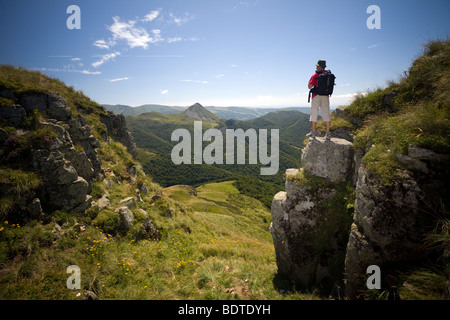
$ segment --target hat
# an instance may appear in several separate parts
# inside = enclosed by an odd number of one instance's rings
[[[317,62],[316,66],[321,66],[319,67],[325,68],[326,66],[326,61],[324,60],[318,60],[318,64]]]

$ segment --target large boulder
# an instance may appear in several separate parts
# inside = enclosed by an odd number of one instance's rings
[[[287,178],[285,191],[280,192],[274,196],[271,209],[272,215],[272,222],[270,226],[270,231],[274,243],[278,272],[308,288],[317,286],[328,292],[339,278],[340,275],[336,266],[344,257],[348,234],[346,225],[340,229],[333,225],[336,220],[329,215],[334,214],[327,209],[327,204],[337,195],[337,191],[332,184],[326,181],[322,184],[314,185],[303,185],[290,178],[300,173],[299,169],[287,169],[286,174]],[[343,262],[341,267],[343,271]]]
[[[70,119],[72,115],[72,111],[71,111],[70,107],[67,106],[65,99],[58,95],[57,94],[49,93],[47,97],[48,97],[48,109],[47,113],[50,118],[55,119],[59,121],[66,121]]]
[[[40,192],[42,193],[41,199],[46,199],[45,205],[53,209],[61,209],[69,212],[74,211],[79,211],[83,208],[86,208],[91,197],[88,195],[89,185],[87,181],[78,175],[77,171],[67,159],[58,151],[40,150],[33,151],[33,165],[39,172],[41,176],[45,178]]]
[[[48,108],[48,95],[45,93],[27,93],[22,95],[21,95],[19,99],[19,103],[27,112],[31,112],[35,109],[36,109],[40,112],[45,112]]]
[[[303,149],[301,161],[304,169],[314,175],[321,177],[326,178],[335,183],[338,183],[344,181],[351,176],[352,170],[353,145],[350,141],[338,138],[332,138],[330,141],[323,138],[316,138],[314,139],[309,139],[307,146]]]
[[[359,169],[357,182],[354,220],[347,248],[345,264],[347,280],[346,287],[347,295],[351,298],[356,298],[360,290],[364,289],[365,285],[364,275],[368,266],[374,264],[383,269],[383,265],[417,260],[424,256],[425,250],[423,244],[427,218],[426,211],[422,209],[424,194],[418,184],[407,171],[399,171],[399,177],[389,185],[382,185],[378,177],[370,174],[363,164]]]
[[[126,233],[131,227],[133,225],[134,219],[134,215],[128,207],[119,207],[114,211],[119,213],[119,222],[118,229],[122,232]]]
[[[71,108],[67,106],[65,99],[58,95],[54,93],[41,93],[37,92],[35,93],[26,93],[22,94],[19,100],[20,105],[24,108],[26,112],[31,112],[36,109],[41,113],[45,112],[49,118],[58,120],[59,121],[66,121],[70,119],[72,114]]]

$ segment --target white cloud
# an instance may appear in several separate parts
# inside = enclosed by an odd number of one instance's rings
[[[196,83],[203,84],[207,84],[210,82],[206,81],[194,80],[189,79],[183,79],[185,80],[180,80],[181,82]]]
[[[79,73],[89,75],[98,75],[102,73],[99,71],[90,71],[85,69],[81,70],[76,69],[67,66],[62,69],[58,68],[44,68],[46,67],[38,68],[33,68],[31,69],[40,71],[59,72],[66,72]]]
[[[145,22],[150,22],[156,19],[159,15],[161,11],[162,10],[154,10],[152,11],[144,17],[145,18],[141,20]]]
[[[83,74],[92,75],[98,75],[102,73],[98,71],[89,71],[84,69],[84,70],[79,71],[77,70],[73,70],[69,72],[79,72]]]
[[[194,19],[194,17],[193,15],[189,13],[184,13],[186,14],[182,17],[177,17],[172,13],[169,14],[170,19],[169,21],[170,23],[174,23],[180,26]]]
[[[180,26],[194,19],[193,15],[189,13],[185,13],[184,16],[178,17],[171,13],[169,14],[169,18],[162,16],[162,9],[153,10],[142,18],[136,18],[135,20],[125,21],[121,21],[119,16],[114,16],[113,18],[114,23],[106,28],[112,33],[112,36],[106,40],[104,39],[97,40],[92,44],[98,48],[108,50],[117,45],[119,41],[124,41],[129,48],[134,48],[139,47],[147,49],[150,44],[161,42],[173,43],[183,41],[199,41],[200,37],[181,38],[180,36],[164,38],[160,29],[154,29],[150,31],[142,26],[145,22],[151,22],[156,19],[170,23],[176,24]]]
[[[170,91],[166,89],[166,90],[161,91],[161,94],[164,95],[168,93]]]
[[[226,75],[222,74],[219,74],[214,77],[218,79],[225,77],[224,76]]]
[[[154,43],[161,41],[165,41],[164,40],[161,36],[161,30],[157,29],[153,29],[151,32],[153,33],[154,37],[151,42]]]
[[[181,37],[174,37],[172,38],[168,38],[167,41],[168,43],[179,42],[183,40]]]
[[[378,44],[374,44],[370,46],[369,45],[368,49],[371,49],[376,47],[380,45]]]
[[[113,53],[109,53],[102,56],[101,59],[93,63],[92,64],[93,67],[97,67],[101,66],[101,65],[109,60],[114,58],[119,55],[120,55],[120,52],[115,52]]]
[[[110,48],[110,44],[109,44],[104,40],[98,40],[94,42],[93,45],[99,48],[104,49],[108,49]]]
[[[154,40],[143,27],[135,27],[137,21],[121,22],[119,17],[117,16],[113,18],[114,22],[108,29],[112,32],[114,40],[125,40],[130,48],[141,47],[145,49],[148,47],[148,44],[153,42]]]
[[[108,80],[111,82],[116,82],[120,81],[129,80],[129,78],[127,77],[122,77],[124,78],[119,78]]]
[[[81,59],[79,58],[73,58],[70,60],[75,61],[81,61]]]

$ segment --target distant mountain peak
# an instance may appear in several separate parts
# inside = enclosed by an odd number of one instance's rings
[[[213,113],[205,108],[199,103],[197,102],[184,111],[182,114],[188,118],[196,120],[214,121],[218,121],[218,117]]]

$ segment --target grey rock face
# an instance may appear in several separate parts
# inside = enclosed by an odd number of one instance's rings
[[[26,117],[26,113],[24,108],[23,108],[19,105],[12,105],[12,106],[0,108],[0,117],[6,119],[11,125],[16,126],[21,125],[23,121],[24,121]]]
[[[45,112],[49,118],[58,120],[59,121],[66,121],[70,119],[72,114],[71,109],[67,105],[65,99],[58,95],[53,93],[28,93],[30,94],[25,94],[20,97],[19,100],[20,105],[24,108],[27,113],[31,112],[35,109],[42,113]]]
[[[70,119],[72,114],[72,112],[70,108],[66,105],[66,101],[61,97],[58,95],[49,92],[48,97],[48,109],[47,113],[50,118],[55,119],[59,121],[66,121]]]
[[[301,186],[294,182],[287,180],[286,185],[286,190],[275,195],[272,204],[272,222],[270,226],[270,232],[273,238],[279,273],[283,274],[307,287],[314,285],[325,286],[332,286],[335,276],[330,268],[331,261],[337,260],[339,255],[344,256],[345,246],[338,244],[339,240],[328,244],[326,251],[323,244],[318,244],[317,239],[324,238],[322,232],[327,222],[327,211],[323,209],[323,204],[334,197],[337,191],[332,187],[326,185],[315,187]],[[294,175],[299,171],[291,169],[286,172],[286,176]],[[347,232],[335,237],[339,238],[346,238]]]
[[[348,244],[345,264],[347,280],[346,287],[347,295],[351,298],[356,298],[359,290],[364,289],[365,283],[361,278],[369,265],[374,264],[381,267],[387,263],[395,263],[416,260],[424,255],[423,238],[426,215],[422,209],[423,193],[415,180],[405,171],[401,173],[401,178],[397,179],[391,186],[383,186],[377,178],[370,175],[364,165],[359,168],[356,192],[354,222]]]
[[[35,109],[38,109],[39,112],[43,112],[47,110],[48,106],[48,95],[44,93],[32,93],[23,95],[19,98],[19,102],[26,111],[27,112],[31,112]]]
[[[108,112],[107,115],[100,115],[100,121],[105,125],[107,130],[108,136],[110,136],[115,140],[123,144],[127,149],[127,150],[132,156],[135,159],[137,155],[137,148],[134,139],[130,133],[127,129],[125,117],[121,114],[115,114],[111,112]]]
[[[353,151],[353,144],[347,140],[337,138],[333,138],[329,141],[323,138],[317,138],[315,139],[310,139],[306,147],[302,152],[302,165],[304,169],[314,175],[328,179],[332,182],[337,183],[344,181],[351,175]]]
[[[89,186],[86,180],[79,176],[77,172],[70,162],[58,151],[38,150],[33,153],[33,166],[38,169],[41,176],[45,178],[43,187],[45,191],[48,202],[54,207],[68,211],[72,211],[87,201],[88,190]]]

